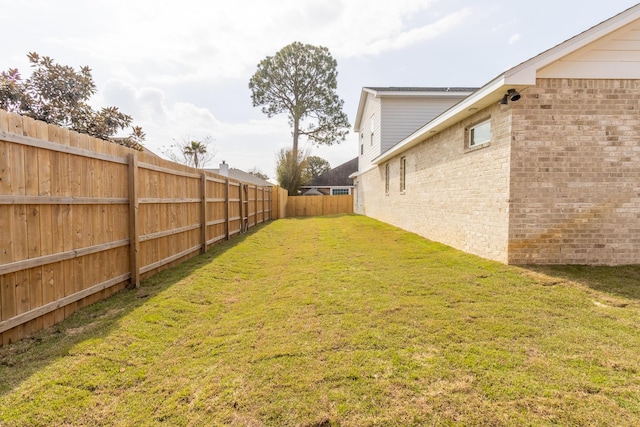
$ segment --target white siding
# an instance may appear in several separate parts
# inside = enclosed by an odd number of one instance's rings
[[[381,106],[382,120],[382,126],[381,153],[387,150],[400,141],[467,96],[465,94],[458,97],[437,98],[397,97],[383,97]]]
[[[639,73],[640,65],[640,21],[636,21],[612,33],[595,43],[590,44],[574,52],[538,71],[538,78],[580,78],[584,79],[595,78],[601,79],[610,78],[617,78],[636,79]]]
[[[380,99],[370,94],[367,98],[359,131],[359,141],[358,145],[359,163],[359,170],[365,170],[371,163],[371,161],[381,153],[380,148]],[[371,141],[371,118],[373,117],[375,128],[373,134],[373,141]],[[363,153],[361,153],[360,144],[363,144]]]

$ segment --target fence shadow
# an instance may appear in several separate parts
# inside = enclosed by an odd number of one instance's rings
[[[0,396],[9,393],[36,372],[68,354],[73,347],[85,341],[105,338],[116,328],[120,320],[136,309],[144,305],[152,298],[162,293],[190,275],[196,270],[206,265],[232,248],[240,244],[248,237],[270,224],[266,222],[252,228],[246,233],[214,246],[206,253],[190,259],[181,264],[160,272],[148,279],[143,281],[139,289],[125,289],[108,298],[82,308],[58,324],[16,342],[0,348]]]
[[[565,280],[579,283],[599,292],[607,293],[612,296],[630,299],[640,300],[640,265],[614,266],[616,267],[602,266],[570,265],[559,265],[557,266],[526,266],[525,268],[534,272],[559,278]]]

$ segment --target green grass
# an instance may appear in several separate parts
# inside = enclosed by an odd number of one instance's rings
[[[50,330],[0,350],[0,426],[205,426],[225,425],[254,426],[480,425],[484,426],[541,425],[640,425],[640,266],[516,268],[474,257],[365,217],[339,216],[274,221],[145,282],[140,290],[125,291],[81,311]]]

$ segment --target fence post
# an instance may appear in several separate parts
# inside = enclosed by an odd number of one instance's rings
[[[241,220],[240,223],[241,229],[241,233],[242,233],[246,232],[245,223],[245,210],[248,212],[248,202],[246,209],[245,208],[244,193],[245,188],[245,184],[241,183],[240,184],[238,188],[239,188],[239,204]],[[248,222],[248,217],[246,217],[247,219],[247,224]],[[247,194],[247,200],[248,198],[248,192]]]
[[[269,221],[273,220],[272,219],[272,188],[270,187],[268,187],[268,191],[267,193],[269,198],[268,199],[268,203],[269,211],[268,209],[269,215]]]
[[[130,285],[139,288],[140,284],[139,246],[139,208],[137,187],[138,177],[138,170],[137,157],[132,153],[128,154],[129,168],[128,172],[129,184],[129,227],[130,249],[130,272],[131,270]]]
[[[266,206],[265,201],[266,195],[266,191],[265,187],[262,187],[262,222],[266,222]]]
[[[255,192],[254,209],[254,225],[255,227],[258,223],[258,198],[259,190],[258,192],[258,187],[256,184],[255,188]]]
[[[227,177],[225,180],[225,234],[226,240],[230,240],[230,189],[229,180]]]
[[[204,171],[201,175],[201,234],[201,238],[202,244],[201,253],[203,254],[207,252],[207,200],[206,195],[207,177]]]

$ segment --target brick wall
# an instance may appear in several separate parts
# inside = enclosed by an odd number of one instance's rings
[[[517,264],[532,263],[606,264],[610,265],[640,263],[640,80],[595,80],[539,79],[536,86],[523,91],[521,100],[512,104],[513,124],[510,237],[508,262]]]
[[[385,164],[360,176],[357,183],[356,205],[359,212],[468,252],[511,264],[576,264],[619,265],[640,263],[640,80],[539,79],[536,86],[523,90],[521,100],[505,106],[495,105],[440,133],[389,161],[390,191],[385,195]],[[471,151],[464,149],[465,128],[490,116],[492,125],[492,141],[490,146]],[[400,156],[407,158],[407,182],[405,193],[400,192]]]
[[[358,178],[356,202],[359,212],[416,233],[425,237],[483,257],[505,262],[507,258],[510,148],[510,109],[496,105],[478,112],[464,122],[448,129],[389,161],[390,177],[389,194],[385,194],[385,163]],[[465,128],[491,116],[492,132],[492,141],[489,146],[471,151],[465,149]],[[407,160],[407,174],[406,191],[400,192],[400,159],[403,155]],[[361,171],[367,166],[360,164]]]

